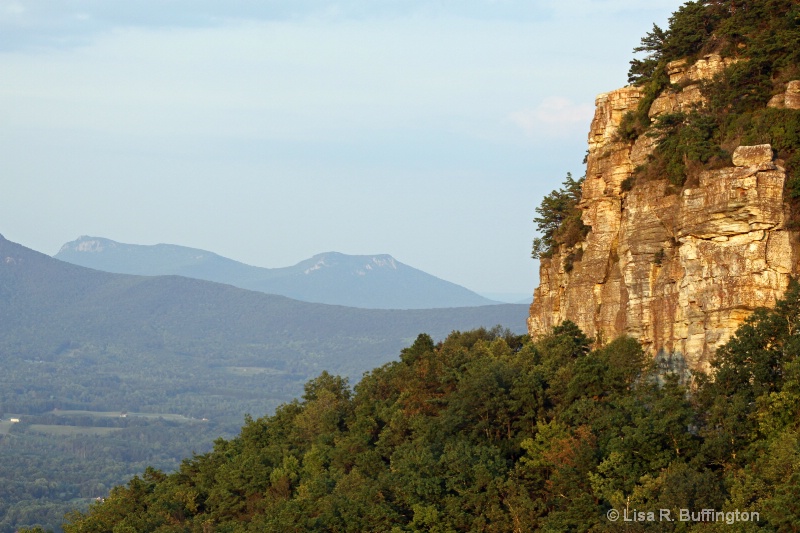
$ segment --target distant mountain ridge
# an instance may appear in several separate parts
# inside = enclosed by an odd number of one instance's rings
[[[376,309],[422,309],[495,305],[499,303],[479,295],[459,285],[446,281],[404,264],[387,254],[373,255],[348,255],[336,252],[318,254],[293,266],[277,268],[265,268],[248,265],[219,255],[209,251],[170,244],[142,245],[127,244],[100,237],[83,236],[76,240],[65,244],[54,257],[70,263],[107,272],[138,275],[177,275],[228,284],[241,288],[285,296],[302,301]]]
[[[526,306],[509,304],[447,309],[392,310],[351,308],[298,301],[277,295],[263,294],[213,282],[176,276],[147,277],[103,272],[60,261],[0,237],[0,355],[57,362],[68,353],[84,352],[93,354],[91,360],[116,365],[131,362],[148,353],[158,355],[157,366],[177,357],[186,365],[202,367],[224,365],[293,367],[302,380],[323,369],[358,377],[364,371],[393,357],[422,331],[440,339],[452,331],[499,324],[518,334],[524,332]]]

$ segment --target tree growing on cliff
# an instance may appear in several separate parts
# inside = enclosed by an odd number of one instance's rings
[[[536,259],[551,256],[561,244],[571,247],[582,240],[588,232],[590,228],[584,225],[581,219],[581,211],[577,206],[581,197],[582,187],[585,177],[575,180],[568,172],[562,188],[553,191],[544,197],[540,206],[535,209],[538,216],[533,219],[537,226],[537,231],[542,235],[533,240],[532,257]]]
[[[628,74],[628,82],[632,84],[638,84],[652,76],[662,57],[663,53],[663,47],[667,36],[665,31],[661,29],[658,25],[654,24],[652,32],[648,32],[641,40],[641,45],[633,49],[635,53],[647,53],[643,59],[634,58],[630,62],[630,68]]]

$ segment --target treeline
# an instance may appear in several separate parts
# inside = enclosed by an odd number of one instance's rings
[[[328,531],[351,532],[374,531],[617,531],[614,513],[671,511],[674,522],[626,522],[629,531],[730,531],[728,522],[678,521],[681,508],[694,512],[711,509],[739,517],[735,531],[794,531],[800,528],[800,511],[796,498],[800,477],[800,289],[795,281],[775,310],[758,310],[717,353],[709,378],[701,374],[688,386],[656,366],[633,339],[621,338],[592,351],[589,340],[573,323],[565,322],[536,343],[492,329],[455,333],[436,345],[424,334],[395,361],[368,373],[351,391],[346,380],[325,373],[306,384],[304,397],[280,407],[274,416],[247,421],[238,438],[217,441],[212,452],[186,459],[172,475],[150,468],[83,514],[72,514],[64,528],[66,532],[145,531]]]

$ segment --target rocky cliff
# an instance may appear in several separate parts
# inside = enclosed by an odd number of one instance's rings
[[[585,240],[572,248],[562,246],[552,257],[541,260],[540,285],[535,291],[528,324],[531,336],[540,336],[565,319],[573,320],[590,336],[607,341],[624,334],[637,338],[655,355],[674,355],[693,369],[707,369],[710,357],[757,306],[773,306],[785,289],[791,276],[800,271],[800,240],[797,232],[786,229],[787,213],[784,201],[785,170],[769,145],[742,146],[733,151],[733,167],[702,171],[680,188],[663,179],[639,180],[633,188],[623,183],[655,148],[653,138],[643,134],[634,142],[622,140],[617,132],[625,112],[635,111],[644,96],[641,89],[631,86],[598,96],[589,138],[589,151],[581,201],[582,221],[592,228]],[[699,83],[725,68],[730,62],[711,54],[691,65],[679,60],[669,64],[668,74],[673,88],[660,95],[650,106],[650,116],[686,109],[702,101]],[[798,82],[791,82],[784,93],[770,100],[770,107],[798,107]]]

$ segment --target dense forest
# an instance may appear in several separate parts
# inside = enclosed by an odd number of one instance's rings
[[[796,499],[800,467],[800,284],[794,282],[775,310],[758,310],[717,354],[712,366],[714,380],[698,374],[691,387],[660,367],[631,338],[620,338],[597,350],[574,324],[565,322],[536,343],[495,329],[455,333],[437,345],[424,333],[394,361],[370,372],[352,390],[345,379],[324,373],[306,384],[303,398],[281,406],[274,416],[248,420],[236,439],[216,441],[213,451],[185,460],[177,471],[168,475],[151,467],[84,513],[71,515],[65,532],[148,531],[330,531],[351,532],[374,531],[616,531],[615,511],[628,518],[644,513],[638,522],[626,522],[630,531],[717,531],[735,525],[736,531],[796,531],[800,526],[800,507]],[[659,513],[667,509],[674,521],[647,522],[647,512]],[[700,522],[704,508],[726,514]],[[680,521],[681,509],[696,515]]]

